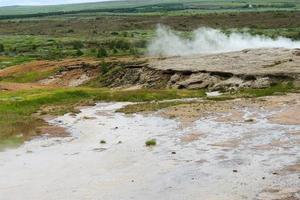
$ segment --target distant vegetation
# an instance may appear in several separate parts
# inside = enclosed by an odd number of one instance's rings
[[[277,0],[266,0],[262,1],[258,0],[234,0],[236,1],[228,0],[214,0],[210,1],[204,0],[163,0],[159,1],[151,0],[141,0],[137,1],[131,0],[125,1],[114,1],[110,2],[88,3],[68,5],[46,6],[15,6],[3,8],[0,8],[0,19],[7,19],[35,17],[42,17],[62,15],[68,15],[92,13],[119,13],[127,14],[156,13],[174,12],[187,10],[190,11],[224,11],[228,10],[233,11],[249,11],[253,10],[255,11],[262,10],[260,11],[271,10],[296,10],[300,8],[300,2],[296,0],[287,0],[283,1]]]

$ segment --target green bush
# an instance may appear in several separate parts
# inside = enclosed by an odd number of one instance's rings
[[[131,55],[138,55],[138,51],[134,48],[130,48],[129,52],[130,52]]]
[[[146,146],[155,146],[156,144],[156,140],[154,139],[150,139],[152,140],[149,140],[145,142]]]
[[[135,42],[134,45],[136,48],[146,48],[147,46],[147,41],[145,40],[139,40]]]
[[[84,54],[80,49],[77,49],[76,54],[76,56],[80,57],[81,56]]]
[[[0,53],[3,52],[4,52],[4,45],[0,43]]]
[[[108,41],[104,44],[107,46],[109,47],[107,48],[114,49],[126,50],[130,49],[131,45],[131,43],[126,40],[122,39],[117,39],[119,40],[114,40]]]
[[[101,47],[102,48],[98,49],[97,56],[99,58],[107,57],[108,55],[108,54],[105,48]]]
[[[84,47],[83,43],[80,41],[74,41],[70,44],[72,45],[74,49],[80,49]]]
[[[100,66],[101,67],[101,71],[104,75],[105,74],[109,72],[109,65],[105,62],[103,61]]]

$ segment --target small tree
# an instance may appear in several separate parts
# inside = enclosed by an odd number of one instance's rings
[[[101,47],[98,51],[97,56],[99,58],[107,57],[108,55],[107,51],[106,50],[106,49]]]

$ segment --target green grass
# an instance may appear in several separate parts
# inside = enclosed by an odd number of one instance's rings
[[[222,101],[231,100],[237,98],[254,98],[267,96],[280,95],[284,95],[288,93],[295,92],[299,92],[300,88],[295,86],[292,82],[286,82],[284,83],[279,83],[267,88],[257,89],[251,88],[247,88],[241,89],[237,91],[223,94],[222,96],[214,97],[207,97],[208,100],[218,101]]]
[[[14,92],[1,92],[0,95],[0,144],[4,145],[15,142],[20,143],[38,134],[35,129],[44,123],[43,121],[33,114],[38,112],[42,108],[46,106],[53,106],[59,108],[49,112],[51,114],[61,114],[73,111],[74,106],[87,103],[101,101],[126,101],[135,102],[159,100],[202,96],[202,92],[195,91],[175,90],[146,90],[122,91],[105,89],[83,88],[74,88],[70,89],[64,89],[30,90]],[[17,135],[19,139],[15,139]]]
[[[285,94],[289,92],[296,92],[300,89],[294,86],[292,82],[287,82],[289,83],[283,83],[277,84],[267,88],[262,89],[258,89],[248,88],[242,89],[235,94],[236,96],[247,97],[251,97],[249,98],[255,97],[259,97],[275,95],[280,95]]]
[[[33,72],[29,72],[17,74],[10,76],[1,78],[0,76],[0,81],[7,82],[23,83],[27,83],[34,82],[44,79],[55,73],[54,71],[46,71],[42,72],[36,71],[31,71]]]
[[[146,45],[154,31],[143,31],[139,30],[133,31],[118,31],[108,32],[104,31],[90,35],[93,30],[87,30],[83,29],[75,33],[65,33],[68,28],[62,27],[54,27],[52,28],[62,29],[63,35],[57,34],[59,35],[53,36],[47,35],[47,36],[36,34],[28,35],[24,35],[16,30],[17,34],[2,35],[0,39],[0,44],[4,44],[4,51],[2,54],[6,56],[0,57],[0,69],[3,68],[30,61],[35,59],[56,60],[64,58],[76,58],[81,56],[92,57],[97,57],[99,49],[104,49],[109,56],[119,56],[130,55],[134,52],[137,56],[143,54],[146,50]],[[9,55],[18,55],[16,56],[8,56]],[[77,55],[79,51],[81,54]]]
[[[242,89],[238,91],[224,94],[224,95],[216,97],[209,97],[205,98],[208,100],[217,101],[224,101],[231,100],[237,98],[251,98],[267,96],[278,95],[283,95],[290,92],[299,92],[299,88],[297,88],[293,85],[294,84],[290,82],[288,83],[277,84],[268,88],[260,89],[251,89],[253,88]],[[157,111],[162,109],[180,105],[185,104],[193,104],[193,102],[173,101],[169,101],[171,102],[152,102],[140,103],[128,105],[122,108],[117,110],[117,112],[121,112],[127,114],[131,114],[141,112],[146,112]],[[200,97],[204,97],[206,96],[204,91],[202,91],[202,94],[198,96]]]
[[[32,61],[34,59],[28,56],[19,56],[13,57],[5,56],[1,57],[0,55],[0,70],[8,67],[16,65],[21,64]]]
[[[157,144],[156,140],[154,139],[152,139],[147,141],[146,140],[145,145],[149,147],[150,146],[156,146]]]

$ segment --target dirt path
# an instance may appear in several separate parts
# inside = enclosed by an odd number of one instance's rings
[[[272,97],[251,102],[239,100],[233,101],[225,108],[212,111],[208,109],[198,110],[193,109],[194,115],[189,116],[187,107],[181,106],[164,110],[156,113],[144,115],[138,114],[127,116],[113,111],[123,106],[123,103],[102,103],[90,108],[84,108],[81,113],[75,116],[67,115],[55,119],[50,122],[66,128],[72,133],[72,137],[63,138],[37,139],[27,143],[18,149],[0,152],[0,199],[10,200],[21,199],[95,199],[124,200],[131,199],[192,200],[196,199],[219,200],[239,200],[244,199],[271,200],[295,200],[300,198],[300,168],[300,125],[298,120],[291,121],[288,113],[293,105],[293,115],[299,114],[300,97],[298,93],[283,97]],[[157,141],[157,146],[151,148],[145,147],[145,141],[154,137]],[[185,120],[176,116],[176,112],[191,119]],[[172,119],[168,118],[168,114],[172,114]],[[101,145],[101,139],[107,142]],[[219,108],[226,104],[221,102]]]

